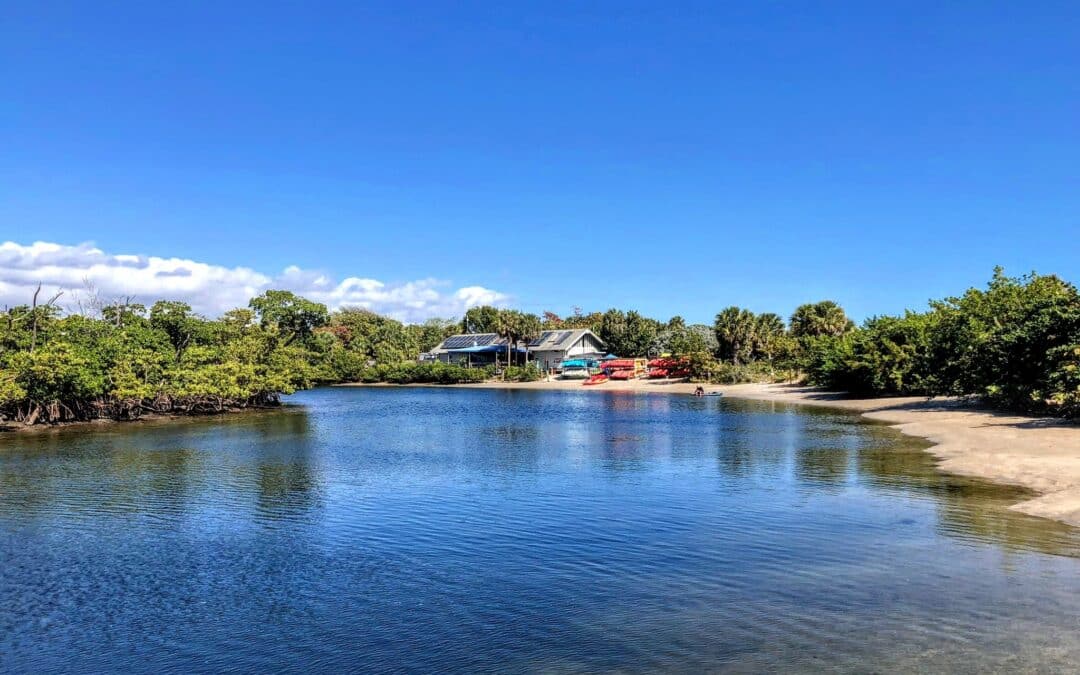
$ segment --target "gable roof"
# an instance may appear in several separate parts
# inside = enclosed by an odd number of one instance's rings
[[[533,351],[563,351],[568,349],[573,345],[581,341],[583,337],[587,335],[589,339],[598,345],[602,351],[604,342],[589,329],[567,329],[565,330],[553,330],[545,331],[528,343],[528,350]]]

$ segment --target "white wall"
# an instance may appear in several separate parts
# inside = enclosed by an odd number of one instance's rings
[[[580,338],[563,350],[549,351],[535,351],[530,353],[530,361],[536,363],[539,368],[544,369],[556,368],[563,360],[575,358],[587,354],[593,354],[601,351],[592,338],[586,336],[584,341]]]
[[[530,353],[529,358],[530,362],[534,363],[542,370],[547,370],[556,368],[563,359],[563,352],[543,351],[545,352],[536,352]]]

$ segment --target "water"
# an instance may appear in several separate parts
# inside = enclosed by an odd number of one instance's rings
[[[365,671],[514,672],[679,671],[1064,671],[1080,665],[1080,532],[1006,510],[1025,493],[936,472],[923,443],[845,413],[730,400],[642,394],[421,389],[322,389],[294,396],[285,410],[197,420],[0,436],[0,672]]]

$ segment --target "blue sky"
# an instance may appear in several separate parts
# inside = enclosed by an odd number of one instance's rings
[[[443,292],[481,286],[530,311],[621,307],[704,322],[727,304],[787,314],[800,302],[836,298],[857,318],[912,307],[987,281],[994,265],[1080,278],[1080,5],[1073,3],[717,3],[155,3],[7,2],[0,30],[0,63],[7,93],[0,114],[0,242],[93,243],[102,252],[183,259],[225,268],[248,267],[274,280],[290,265],[331,279],[372,278],[395,290],[422,279],[447,280]]]

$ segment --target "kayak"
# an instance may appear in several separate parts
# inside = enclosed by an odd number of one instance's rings
[[[601,373],[591,376],[583,382],[583,385],[596,385],[601,384],[607,382],[609,378],[606,374]]]

